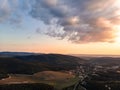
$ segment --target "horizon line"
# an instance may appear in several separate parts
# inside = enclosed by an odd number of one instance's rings
[[[106,56],[111,56],[109,55],[116,56],[120,56],[120,54],[97,54],[91,53],[92,54],[87,53],[89,54],[85,53],[87,54],[81,53],[72,54],[74,53],[69,54],[71,53],[66,54],[62,53],[58,53],[54,52],[56,53],[51,52],[53,53],[48,52],[50,53],[40,52],[36,52],[24,51],[0,51],[0,53],[5,52],[18,53],[29,53],[42,54],[57,54],[70,55],[82,55],[80,56],[84,55],[82,56],[86,55],[90,55],[93,56],[91,55],[97,56],[101,56],[99,55]]]

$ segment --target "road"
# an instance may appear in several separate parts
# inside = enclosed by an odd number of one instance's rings
[[[78,90],[78,87],[81,86],[83,90],[88,90],[86,88],[81,85],[81,80],[79,80],[75,85],[73,89],[74,90]]]

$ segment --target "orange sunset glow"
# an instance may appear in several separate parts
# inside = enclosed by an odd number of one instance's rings
[[[3,0],[5,1],[0,0],[0,51],[6,51],[29,52],[50,53],[74,54],[109,54],[120,55],[120,0],[110,0],[106,1],[104,0],[98,1],[92,0],[74,1],[74,2],[67,0],[66,1],[62,0],[50,0],[52,1],[46,0],[14,0],[8,1],[10,0]]]

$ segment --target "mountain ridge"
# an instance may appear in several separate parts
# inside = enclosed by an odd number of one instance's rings
[[[86,61],[85,60],[80,58],[67,55],[55,54],[42,54],[40,55],[35,55],[21,56],[5,57],[0,57],[0,72],[3,73],[1,72],[10,73],[23,73],[32,74],[40,71],[49,70],[54,70],[52,71],[61,70],[68,70],[75,69],[77,65],[82,64]]]

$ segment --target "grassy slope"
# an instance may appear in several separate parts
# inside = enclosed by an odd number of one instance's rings
[[[74,85],[78,80],[78,78],[73,75],[67,74],[69,73],[59,72],[49,71],[46,71],[42,72],[34,74],[34,76],[38,77],[42,77],[43,81],[48,84],[53,85],[55,88],[60,89],[70,86]]]
[[[73,75],[68,74],[64,72],[47,71],[43,71],[45,72],[40,72],[33,75],[13,75],[15,74],[8,76],[10,77],[3,80],[0,80],[0,84],[13,84],[28,83],[43,83],[51,85],[58,89],[60,89],[74,85],[78,80],[78,78]]]

